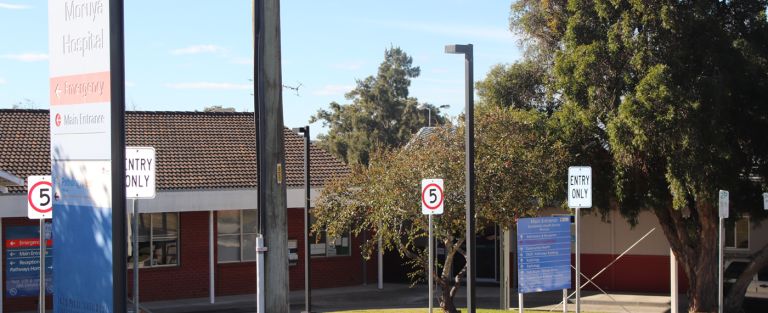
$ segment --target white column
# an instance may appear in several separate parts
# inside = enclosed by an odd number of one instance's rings
[[[672,249],[670,247],[670,313],[678,313],[678,309],[679,305],[678,300],[678,280],[677,263],[676,258]]]
[[[215,303],[215,243],[214,216],[214,212],[210,210],[209,215],[209,293],[210,303],[213,304]]]
[[[523,293],[518,293],[518,311],[519,313],[523,313],[524,311],[524,299]]]

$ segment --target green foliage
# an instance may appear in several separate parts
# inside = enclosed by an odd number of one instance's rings
[[[547,94],[548,89],[544,87],[548,82],[549,77],[545,69],[539,63],[529,60],[525,60],[508,65],[497,65],[492,68],[485,79],[476,83],[477,92],[483,103],[504,107],[512,107],[524,109],[529,109],[534,108],[543,111],[552,112],[557,105],[555,100],[551,94]]]
[[[520,0],[512,3],[511,28],[524,34],[529,52],[528,62],[539,62],[553,79],[543,87],[563,102],[551,118],[575,160],[597,167],[595,195],[609,195],[597,205],[602,209],[618,208],[633,223],[639,210],[650,209],[656,214],[672,247],[689,275],[691,310],[712,310],[716,298],[712,286],[715,282],[714,247],[717,225],[716,197],[718,189],[730,190],[733,215],[750,214],[754,222],[766,217],[759,204],[760,191],[765,189],[768,176],[768,142],[763,138],[768,132],[768,1],[690,1]],[[513,91],[524,83],[519,78],[507,87]]]
[[[330,127],[328,133],[318,136],[318,144],[349,164],[368,164],[371,151],[376,147],[393,148],[404,144],[418,129],[427,125],[429,112],[418,109],[418,99],[409,96],[410,80],[420,75],[420,68],[412,65],[413,59],[398,47],[385,50],[384,60],[379,67],[377,75],[358,80],[355,88],[346,94],[346,98],[353,102],[345,105],[333,102],[329,106],[329,110],[321,109],[310,119],[310,123],[321,120],[324,126]],[[439,107],[428,105],[435,124],[445,123],[445,118],[440,115]]]
[[[420,181],[426,178],[444,178],[445,200],[445,213],[435,218],[435,238],[446,247],[446,260],[439,268],[436,280],[443,290],[459,287],[455,282],[464,272],[449,277],[455,254],[464,254],[462,246],[465,239],[465,221],[464,131],[463,126],[444,125],[421,137],[415,139],[402,148],[374,153],[369,166],[353,166],[351,176],[328,184],[317,201],[314,213],[316,218],[315,231],[326,227],[331,235],[349,230],[356,234],[366,230],[372,230],[382,237],[387,249],[397,251],[404,257],[409,258],[414,270],[412,277],[416,281],[425,277],[427,262],[424,249],[427,232],[427,217],[421,214],[420,197]],[[476,116],[476,202],[477,230],[479,234],[487,227],[511,227],[519,217],[534,216],[539,208],[557,201],[552,195],[561,195],[565,193],[561,178],[565,176],[567,150],[551,130],[546,114],[537,111],[483,106],[478,108]],[[364,245],[366,257],[372,253],[375,238]],[[444,296],[442,302],[449,301],[453,301]]]

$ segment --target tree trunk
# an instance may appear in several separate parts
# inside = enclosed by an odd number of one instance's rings
[[[688,278],[689,288],[687,295],[689,300],[689,312],[717,312],[718,304],[717,292],[718,288],[717,280],[718,276],[718,220],[717,211],[713,205],[702,202],[696,203],[696,208],[691,210],[691,216],[684,218],[681,211],[670,208],[659,208],[653,209],[656,215],[667,239],[679,262],[683,267]]]
[[[742,306],[744,299],[746,290],[755,274],[761,269],[768,264],[768,243],[750,257],[751,262],[734,283],[726,295],[724,307],[724,312],[731,313],[739,313],[743,312]]]

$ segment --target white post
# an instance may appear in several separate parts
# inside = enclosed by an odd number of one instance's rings
[[[678,313],[678,306],[679,308],[678,299],[678,282],[677,263],[676,258],[672,249],[670,247],[670,309],[670,313]]]
[[[428,299],[429,303],[429,313],[432,313],[433,307],[433,265],[434,267],[433,260],[433,229],[432,231],[433,214],[428,214],[428,241],[429,239],[428,247],[429,251],[428,252],[428,259],[429,257],[428,264],[429,268],[428,273],[428,283],[429,295]]]
[[[39,313],[45,313],[45,298],[46,294],[45,285],[45,256],[46,252],[45,229],[45,218],[40,218],[39,221],[39,258],[40,256],[39,267],[40,271],[39,276]]]
[[[383,289],[383,253],[384,255],[383,246],[383,241],[381,236],[379,233],[378,240],[378,260],[377,264],[378,270],[378,289]]]
[[[576,298],[576,313],[580,313],[581,306],[580,303],[580,292],[581,286],[580,279],[581,275],[580,266],[580,212],[579,208],[575,208],[575,255],[576,271],[575,276]]]
[[[134,313],[140,313],[139,296],[139,253],[138,234],[139,216],[138,211],[136,208],[135,199],[131,199],[131,211],[133,215],[132,235],[133,243],[133,279]]]
[[[723,280],[724,254],[723,256],[724,248],[724,239],[723,235],[724,225],[724,218],[720,217],[719,220],[719,230],[718,267],[718,313],[723,313]]]
[[[264,272],[264,255],[267,249],[264,246],[264,241],[263,237],[260,233],[256,239],[257,265],[257,313],[266,313],[265,308],[265,290],[264,279],[265,281]]]
[[[518,293],[518,309],[519,313],[523,313],[524,311],[524,306],[523,293]]]
[[[209,293],[210,303],[213,304],[215,303],[215,242],[214,217],[214,212],[210,210],[209,215]]]
[[[568,301],[568,291],[567,289],[563,289],[563,313],[567,313],[568,311],[567,307]]]

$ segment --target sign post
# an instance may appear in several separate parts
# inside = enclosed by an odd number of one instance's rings
[[[52,202],[53,190],[50,176],[28,176],[28,219],[39,219],[39,290],[39,313],[45,313],[46,303],[45,305],[46,289],[46,268],[45,262],[47,246],[45,226],[45,218],[52,218]]]
[[[592,208],[592,171],[590,166],[571,166],[568,171],[568,207],[575,209],[575,262],[576,271],[575,275],[576,299],[576,313],[580,313],[580,291],[581,287],[580,280],[581,275],[580,268],[580,208]]]
[[[133,295],[134,313],[140,312],[139,297],[139,252],[138,235],[139,215],[136,206],[137,199],[153,199],[156,194],[156,174],[155,149],[152,147],[126,147],[126,158],[125,162],[126,174],[126,197],[131,200],[131,211],[133,216],[132,242],[133,274]]]
[[[719,209],[719,233],[718,240],[719,238],[718,249],[718,312],[723,313],[723,300],[724,284],[723,286],[724,278],[724,235],[723,237],[724,229],[724,220],[729,217],[729,192],[724,190],[720,190],[718,195]]]
[[[431,313],[433,308],[433,298],[434,294],[433,289],[434,251],[433,228],[432,224],[433,219],[433,215],[442,214],[444,210],[444,198],[443,179],[422,179],[421,195],[422,213],[428,216],[428,268],[428,289],[429,295],[428,299],[429,303],[429,312]]]

